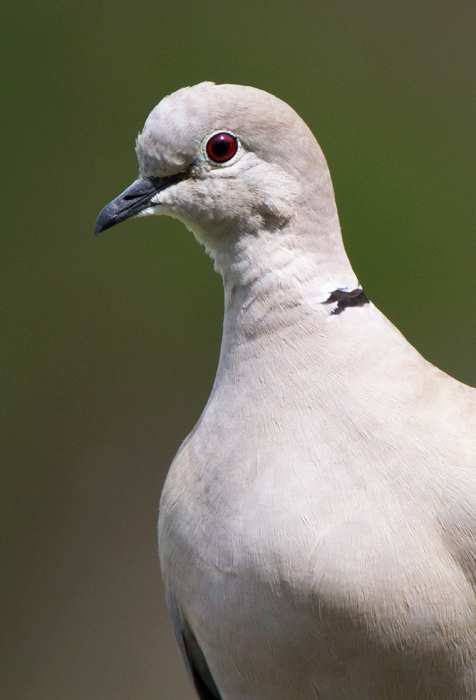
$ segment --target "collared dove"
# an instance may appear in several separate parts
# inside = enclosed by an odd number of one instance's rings
[[[323,154],[308,127],[286,103],[258,89],[205,82],[165,97],[151,113],[137,142],[140,178],[99,213],[96,232],[137,214],[165,214],[180,219],[206,248],[224,279],[225,309],[222,346],[215,383],[205,410],[173,462],[160,500],[159,547],[163,576],[177,640],[200,700],[476,700],[476,390],[456,381],[427,362],[363,294],[344,251],[330,176]]]

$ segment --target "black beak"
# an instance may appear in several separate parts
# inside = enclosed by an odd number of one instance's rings
[[[155,177],[143,178],[138,179],[116,198],[104,207],[97,218],[94,231],[96,235],[105,230],[125,220],[138,214],[145,209],[154,205],[151,201],[154,195],[171,185],[176,183],[183,179],[185,174],[181,173],[168,178],[159,178]]]

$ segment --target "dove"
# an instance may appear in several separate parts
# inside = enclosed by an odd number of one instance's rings
[[[204,82],[166,96],[151,112],[137,141],[139,178],[98,214],[96,233],[134,216],[165,215],[181,220],[205,248],[224,281],[225,305],[222,343],[214,386],[199,421],[181,446],[169,470],[159,506],[159,553],[166,594],[178,645],[200,700],[476,700],[476,389],[456,381],[425,360],[367,298],[354,273],[344,249],[331,179],[325,158],[311,131],[290,106],[272,95],[252,87]]]

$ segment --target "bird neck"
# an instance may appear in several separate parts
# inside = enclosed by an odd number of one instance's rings
[[[286,227],[278,231],[261,231],[256,235],[240,236],[226,253],[215,258],[215,264],[224,277],[225,311],[219,373],[230,370],[237,371],[238,365],[243,366],[248,362],[250,354],[258,354],[265,362],[276,363],[291,337],[298,346],[304,336],[312,336],[317,343],[332,309],[332,294],[337,290],[356,290],[358,282],[345,254],[339,228],[332,237],[321,231],[314,236],[305,233],[307,226],[303,226],[303,232]]]
[[[355,290],[359,285],[346,255],[342,241],[338,219],[336,213],[333,219],[322,222],[297,220],[277,230],[262,229],[255,232],[228,238],[214,256],[216,269],[223,275],[225,294],[225,327],[229,332],[246,333],[271,332],[280,318],[285,326],[289,321],[289,316],[296,316],[297,311],[310,303],[324,303],[337,290]]]

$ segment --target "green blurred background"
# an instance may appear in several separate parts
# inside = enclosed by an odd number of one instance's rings
[[[366,292],[428,359],[466,383],[476,384],[475,349],[476,157],[476,5],[471,0],[270,2],[149,2],[47,0],[12,4],[2,15],[3,82],[2,313],[2,557],[2,700],[187,700],[193,697],[174,642],[164,603],[156,552],[156,519],[161,486],[172,456],[202,410],[212,383],[219,350],[222,308],[221,282],[206,255],[180,223],[163,218],[132,220],[94,239],[93,226],[98,211],[137,176],[133,142],[150,109],[168,92],[204,80],[250,84],[268,90],[292,104],[317,135],[331,167],[347,250]]]

